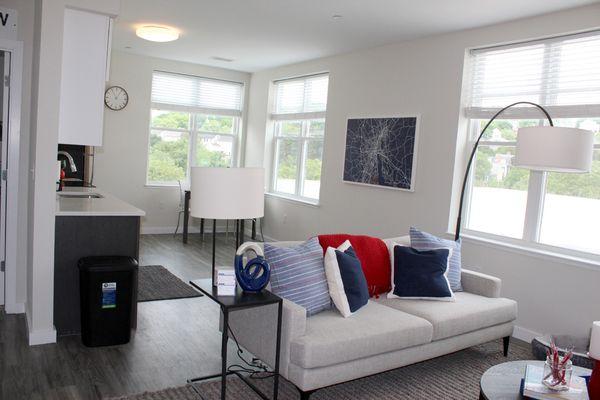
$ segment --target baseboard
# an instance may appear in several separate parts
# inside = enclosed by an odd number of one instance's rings
[[[5,312],[8,314],[21,314],[25,313],[25,303],[16,303],[14,304],[5,304]]]
[[[517,339],[524,341],[528,343],[531,343],[535,337],[542,336],[542,334],[528,329],[520,326],[515,326],[513,332],[512,336]]]
[[[174,234],[176,226],[141,226],[141,234]],[[197,226],[189,226],[188,233],[200,233],[200,228]],[[205,226],[204,232],[205,234],[212,233],[212,225],[210,226]],[[217,233],[225,233],[227,228],[218,226],[217,229]],[[177,233],[182,235],[183,229],[181,225]],[[230,226],[229,234],[234,233]]]
[[[273,238],[266,235],[264,235],[264,242],[275,242],[279,240]],[[252,234],[251,228],[249,229],[245,229],[246,238],[251,238],[251,234]],[[258,229],[256,233],[257,241],[261,241],[260,240],[262,237],[259,230]]]
[[[54,327],[50,329],[44,330],[31,331],[30,329],[31,323],[29,314],[26,314],[27,328],[28,336],[28,340],[29,346],[32,346],[45,344],[56,343],[57,339],[57,333]]]

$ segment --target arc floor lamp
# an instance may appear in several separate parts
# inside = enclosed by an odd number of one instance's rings
[[[515,162],[513,165],[532,170],[575,173],[585,173],[591,170],[593,150],[593,133],[587,130],[565,127],[555,127],[548,111],[538,104],[526,101],[519,101],[504,107],[495,114],[484,127],[477,139],[470,154],[463,180],[456,225],[455,240],[460,238],[464,198],[470,171],[476,151],[484,134],[493,121],[506,110],[517,105],[528,105],[536,107],[541,111],[549,122],[549,126],[540,125],[536,127],[518,128]]]

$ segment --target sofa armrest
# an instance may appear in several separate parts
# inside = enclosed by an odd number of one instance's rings
[[[501,279],[489,275],[465,269],[462,269],[461,278],[461,283],[464,291],[475,294],[487,297],[494,298],[500,297],[501,283]]]
[[[273,368],[275,363],[277,316],[277,304],[272,305],[230,312],[229,321],[230,327],[241,346],[258,358]],[[288,300],[283,298],[280,361],[280,374],[287,378],[290,350],[290,343],[297,338],[305,334],[306,326],[306,309]]]

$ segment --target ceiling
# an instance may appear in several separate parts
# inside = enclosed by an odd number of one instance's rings
[[[113,39],[113,48],[127,52],[251,72],[268,68],[424,36],[472,28],[594,3],[599,0],[338,0],[123,0],[120,14],[116,22]],[[180,39],[174,42],[154,43],[135,37],[135,26],[146,23],[169,25],[181,30]],[[214,58],[233,59],[230,62]],[[337,20],[333,15],[342,15]]]

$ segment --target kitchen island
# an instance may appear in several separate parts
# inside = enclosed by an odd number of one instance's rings
[[[70,187],[56,194],[55,246],[54,263],[54,324],[58,335],[80,334],[81,330],[79,290],[79,271],[77,266],[78,260],[84,257],[108,255],[129,256],[139,259],[140,220],[145,212],[97,188]],[[133,309],[134,322],[137,315],[137,302],[134,298]],[[134,289],[134,296],[137,297],[137,274]]]

